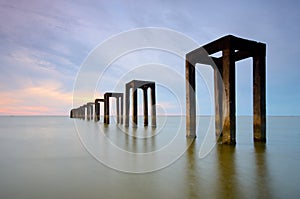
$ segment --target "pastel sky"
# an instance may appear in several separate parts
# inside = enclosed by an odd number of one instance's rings
[[[126,0],[121,1],[109,0],[87,0],[83,1],[75,0],[0,0],[0,115],[67,115],[72,107],[73,87],[80,66],[92,50],[100,43],[112,36],[135,28],[152,27],[159,27],[171,29],[183,33],[202,45],[228,34],[263,42],[267,44],[267,115],[300,115],[300,87],[300,70],[298,58],[300,54],[300,25],[300,1],[295,0],[277,1],[266,0],[240,1],[236,0],[226,1],[154,0],[150,1]],[[251,61],[245,61],[237,64],[237,113],[243,115],[252,114],[251,73]],[[162,106],[168,106],[167,95],[165,101],[157,102]],[[210,114],[210,110],[203,108],[203,114]],[[177,114],[175,110],[170,112]]]

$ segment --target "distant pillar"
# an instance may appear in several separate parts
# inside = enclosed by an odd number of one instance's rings
[[[128,127],[129,125],[129,116],[130,102],[129,97],[130,99],[130,85],[127,83],[125,86],[125,127]]]
[[[110,114],[109,107],[110,107],[109,100],[110,97],[115,97],[116,99],[116,101],[117,123],[121,123],[122,125],[123,116],[122,118],[123,112],[123,93],[116,93],[108,92],[104,94],[104,122],[105,124],[109,124],[110,123],[109,118],[110,117],[109,114]],[[121,109],[120,106],[120,100],[121,102]]]
[[[87,120],[90,120],[90,113],[91,115],[90,110],[90,105],[88,103],[86,107],[87,111]]]
[[[133,91],[132,100],[133,110],[132,108],[133,112],[133,126],[136,127],[138,123],[138,114],[137,99],[137,91],[135,88]]]
[[[87,107],[85,104],[82,109],[82,115],[83,113],[82,118],[83,119],[85,120],[86,119],[87,111],[86,112]]]
[[[152,83],[150,87],[151,89],[151,111],[152,125],[151,123],[152,127],[156,127],[156,93],[155,82],[153,85]]]
[[[104,107],[104,124],[109,124],[109,111],[110,113],[109,108],[110,108],[109,101],[109,95],[105,94],[107,95],[104,95],[104,102],[105,100]]]
[[[86,106],[87,108],[87,120],[93,119],[93,108],[94,102],[88,102]]]
[[[148,126],[148,101],[147,90],[149,89],[143,89],[143,95],[144,105],[143,103],[144,107],[144,126]]]
[[[253,126],[254,132],[253,137],[254,141],[265,142],[266,142],[266,62],[265,58],[266,54],[266,45],[264,44],[260,44],[258,49],[253,57],[253,109],[254,115],[253,122],[254,122]]]
[[[95,99],[95,103],[94,101],[95,107],[95,119],[94,117],[95,121],[99,121],[100,119],[100,102],[104,102],[104,99]]]
[[[91,112],[90,119],[94,119],[93,106],[93,104],[91,104],[90,109],[90,114]]]

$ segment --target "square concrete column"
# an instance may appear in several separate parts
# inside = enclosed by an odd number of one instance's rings
[[[136,127],[138,123],[138,114],[137,99],[137,89],[135,88],[133,88],[132,102],[133,112],[133,126]]]
[[[130,85],[128,84],[126,84],[125,89],[125,127],[128,127],[129,125],[129,119],[130,103]]]
[[[151,113],[152,123],[152,127],[156,127],[156,91],[155,84],[152,84],[150,88],[151,88],[151,109],[152,107]],[[145,113],[144,114],[145,116]],[[148,113],[147,114],[148,116]]]
[[[222,135],[222,131],[223,125],[222,127],[223,121],[223,104],[222,102],[224,97],[223,96],[223,89],[224,91],[223,84],[222,76],[223,70],[222,63],[215,66],[214,71],[214,85],[215,103],[215,133],[217,137],[221,140]]]
[[[265,44],[260,44],[257,52],[253,57],[253,110],[254,114],[253,119],[253,127],[254,131],[253,136],[254,141],[262,142],[266,142],[266,63],[265,59],[266,53],[266,48]]]
[[[195,66],[188,61],[188,58],[186,58],[185,68],[186,74],[186,137],[195,138],[196,136],[196,106],[195,91],[196,87],[195,80]]]
[[[234,55],[234,49],[230,48],[229,48],[222,50],[223,56],[223,69],[222,74],[224,87],[223,104],[222,103],[224,114],[224,124],[222,132],[222,143],[227,144],[235,144],[236,142],[236,129],[235,125],[236,123],[236,119],[235,90],[235,63],[233,53]]]
[[[143,103],[144,107],[144,126],[148,126],[148,99],[147,90],[149,89],[143,89],[143,95],[144,105]]]
[[[88,104],[86,108],[87,110],[87,120],[90,120],[90,106]]]
[[[119,113],[120,122],[119,123],[123,124],[123,120],[124,110],[124,101],[123,92],[118,99],[120,99],[120,115]]]
[[[109,117],[110,109],[109,111],[110,106],[109,99],[109,95],[104,95],[104,124],[109,124]]]

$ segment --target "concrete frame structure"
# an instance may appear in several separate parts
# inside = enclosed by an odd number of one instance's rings
[[[138,123],[138,118],[137,97],[137,89],[141,89],[143,90],[144,110],[144,126],[148,126],[148,98],[147,91],[149,87],[151,90],[151,104],[152,110],[151,108],[152,127],[156,127],[156,99],[155,82],[149,81],[133,80],[129,82],[128,82],[125,87],[126,92],[125,93],[126,97],[125,98],[125,127],[129,127],[129,118],[130,98],[130,89],[132,89],[132,99],[133,119],[133,123],[134,127],[136,127]]]
[[[119,123],[123,124],[123,93],[106,92],[104,95],[104,124],[109,124],[110,121],[109,120],[110,111],[109,110],[110,105],[109,100],[110,97],[115,97],[117,101],[116,102],[117,119],[117,123]],[[121,102],[121,108],[120,105],[120,100]]]
[[[186,112],[186,133],[187,137],[196,137],[196,122],[195,75],[195,64],[209,64],[207,60],[209,57],[214,61],[215,65],[213,66],[215,79],[215,103],[216,125],[216,133],[222,135],[222,143],[229,144],[236,144],[236,110],[235,87],[235,62],[251,57],[253,58],[253,122],[254,130],[253,137],[254,141],[266,142],[266,44],[248,40],[229,35],[228,35],[203,46],[190,52],[186,56]],[[224,94],[216,77],[216,73],[220,73],[224,87]],[[220,57],[209,56],[220,51],[222,52],[222,56]],[[222,125],[223,123],[223,128],[221,131]]]
[[[99,121],[100,119],[100,102],[104,102],[104,99],[95,99],[95,103],[94,101],[95,107],[95,121]]]
[[[86,104],[87,112],[87,120],[89,120],[93,119],[93,108],[94,102],[89,102]]]
[[[70,113],[70,118],[76,118],[85,119],[85,109],[87,106],[88,105],[84,105],[82,106],[81,106],[77,108],[71,110]]]

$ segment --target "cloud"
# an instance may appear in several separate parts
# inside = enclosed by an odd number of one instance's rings
[[[51,114],[66,115],[71,107],[72,101],[72,92],[64,92],[61,85],[58,84],[60,83],[48,81],[42,83],[38,86],[28,86],[23,89],[17,89],[4,92],[0,92],[0,99],[1,97],[0,106],[0,114],[5,115],[9,114],[20,115],[26,114],[27,115],[47,115]]]

